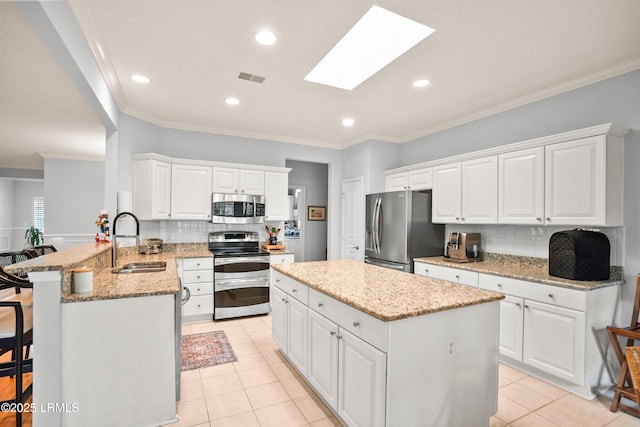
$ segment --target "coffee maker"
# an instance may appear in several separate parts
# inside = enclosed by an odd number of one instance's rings
[[[466,262],[476,262],[482,260],[481,253],[481,233],[451,232],[448,240],[445,246],[445,258],[450,261],[463,263]]]

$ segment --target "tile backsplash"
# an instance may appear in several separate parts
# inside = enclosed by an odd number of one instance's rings
[[[199,243],[208,241],[208,233],[214,231],[229,231],[233,230],[242,231],[254,231],[259,233],[261,241],[266,240],[268,236],[264,225],[284,229],[283,222],[275,222],[269,221],[262,224],[215,224],[205,221],[170,220],[164,221],[146,221],[140,220],[140,231],[141,239],[150,238],[160,238],[166,243]],[[278,238],[284,239],[284,233],[282,230]]]
[[[495,253],[544,258],[548,258],[549,253],[548,246],[551,235],[558,231],[576,228],[569,226],[534,226],[512,225],[462,225],[455,224],[446,226],[446,237],[451,232],[478,232],[482,234],[482,251]],[[583,227],[587,229],[599,231],[605,234],[609,239],[611,247],[610,265],[623,265],[624,259],[624,227],[609,227],[591,228]]]

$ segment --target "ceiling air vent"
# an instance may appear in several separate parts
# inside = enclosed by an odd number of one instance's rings
[[[258,83],[263,83],[265,79],[266,78],[261,76],[250,74],[251,73],[240,72],[238,76],[239,80],[240,79],[246,80]]]

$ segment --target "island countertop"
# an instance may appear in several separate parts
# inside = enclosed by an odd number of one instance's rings
[[[61,303],[112,299],[156,295],[174,294],[180,291],[179,282],[176,265],[176,258],[211,257],[206,244],[184,244],[164,245],[165,250],[162,254],[145,255],[136,253],[131,247],[119,248],[119,265],[136,262],[166,261],[166,271],[145,273],[125,274],[113,274],[111,264],[111,243],[87,243],[15,264],[5,267],[8,272],[19,274],[42,271],[60,271],[62,277],[61,282]],[[72,270],[80,267],[86,267],[93,270],[93,291],[86,293],[72,293]]]
[[[384,321],[391,321],[454,309],[503,299],[504,295],[448,282],[393,270],[351,260],[332,260],[328,261],[302,262],[272,265],[272,268],[314,289]]]

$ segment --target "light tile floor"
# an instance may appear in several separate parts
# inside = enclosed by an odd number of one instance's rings
[[[248,318],[183,325],[183,334],[206,332],[214,330],[224,330],[238,358],[237,362],[182,373],[182,397],[176,408],[181,420],[169,426],[211,426],[256,427],[273,426],[280,427],[308,426],[312,427],[341,426],[339,422],[278,351],[277,345],[271,337],[271,316],[258,316]],[[500,365],[498,412],[489,421],[490,427],[503,427],[592,426],[596,427],[607,426],[615,427],[640,426],[640,419],[621,412],[611,413],[609,409],[610,400],[604,397],[588,401],[505,365]]]

